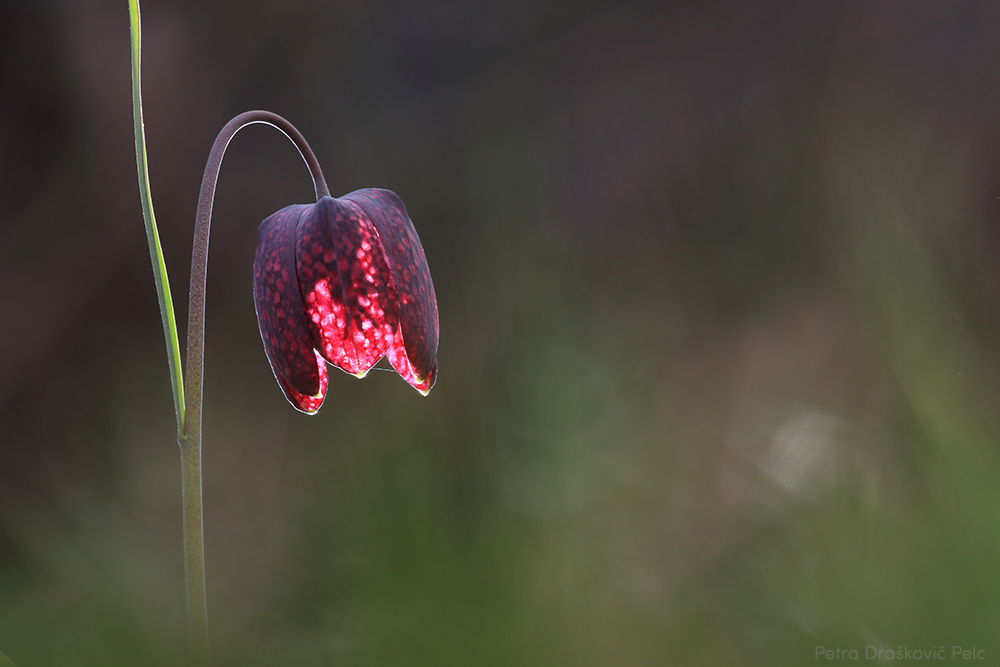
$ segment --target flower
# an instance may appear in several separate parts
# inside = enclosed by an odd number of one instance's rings
[[[313,205],[290,205],[267,218],[260,224],[254,268],[254,297],[262,341],[273,372],[285,396],[298,411],[314,414],[324,402],[328,381],[324,360],[355,376],[362,377],[384,356],[402,377],[425,396],[433,386],[436,377],[439,328],[435,292],[420,240],[399,197],[389,190],[362,189],[338,198],[323,197]]]

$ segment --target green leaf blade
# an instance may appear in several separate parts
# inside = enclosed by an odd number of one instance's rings
[[[182,364],[175,316],[167,271],[154,215],[148,176],[148,168],[141,100],[141,35],[139,5],[138,0],[129,0],[133,94],[132,98],[137,168],[143,214],[165,339],[179,435],[183,432],[185,413]]]

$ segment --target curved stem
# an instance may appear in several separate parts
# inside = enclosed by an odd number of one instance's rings
[[[204,658],[208,653],[207,608],[205,582],[201,466],[201,447],[205,314],[205,297],[210,227],[216,185],[223,157],[229,142],[238,131],[250,124],[261,123],[271,125],[283,133],[295,144],[310,170],[317,200],[330,194],[317,160],[307,142],[293,125],[283,118],[270,112],[257,110],[243,113],[230,120],[219,133],[212,147],[204,173],[197,209],[192,254],[185,385],[186,415],[180,437],[182,470],[184,545],[189,627],[195,651]]]

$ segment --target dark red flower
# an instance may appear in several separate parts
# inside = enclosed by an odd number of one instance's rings
[[[312,414],[323,404],[327,387],[326,361],[361,378],[385,355],[394,369],[424,396],[432,389],[437,371],[438,317],[434,288],[420,240],[398,195],[388,190],[362,189],[338,198],[322,197],[316,204],[288,206],[264,220],[259,227],[254,270],[254,294],[260,332],[272,370],[287,399],[299,410]]]

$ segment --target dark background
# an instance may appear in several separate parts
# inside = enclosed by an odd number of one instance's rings
[[[263,107],[291,119],[313,145],[335,196],[362,187],[387,187],[401,195],[421,236],[437,290],[441,322],[438,384],[425,399],[390,372],[360,381],[331,369],[329,397],[317,417],[302,416],[283,399],[262,350],[252,303],[251,271],[258,221],[286,205],[311,201],[309,174],[283,136],[260,125],[241,132],[228,150],[216,200],[208,293],[205,440],[206,533],[210,622],[220,665],[800,665],[816,661],[816,646],[857,651],[975,647],[991,662],[1000,658],[1000,162],[1000,3],[956,0],[619,2],[553,0],[376,2],[143,0],[144,101],[153,199],[183,332],[193,215],[202,171],[215,134],[235,113]],[[0,648],[20,666],[182,664],[184,627],[179,464],[167,367],[136,182],[131,115],[128,14],[125,0],[0,1]]]

